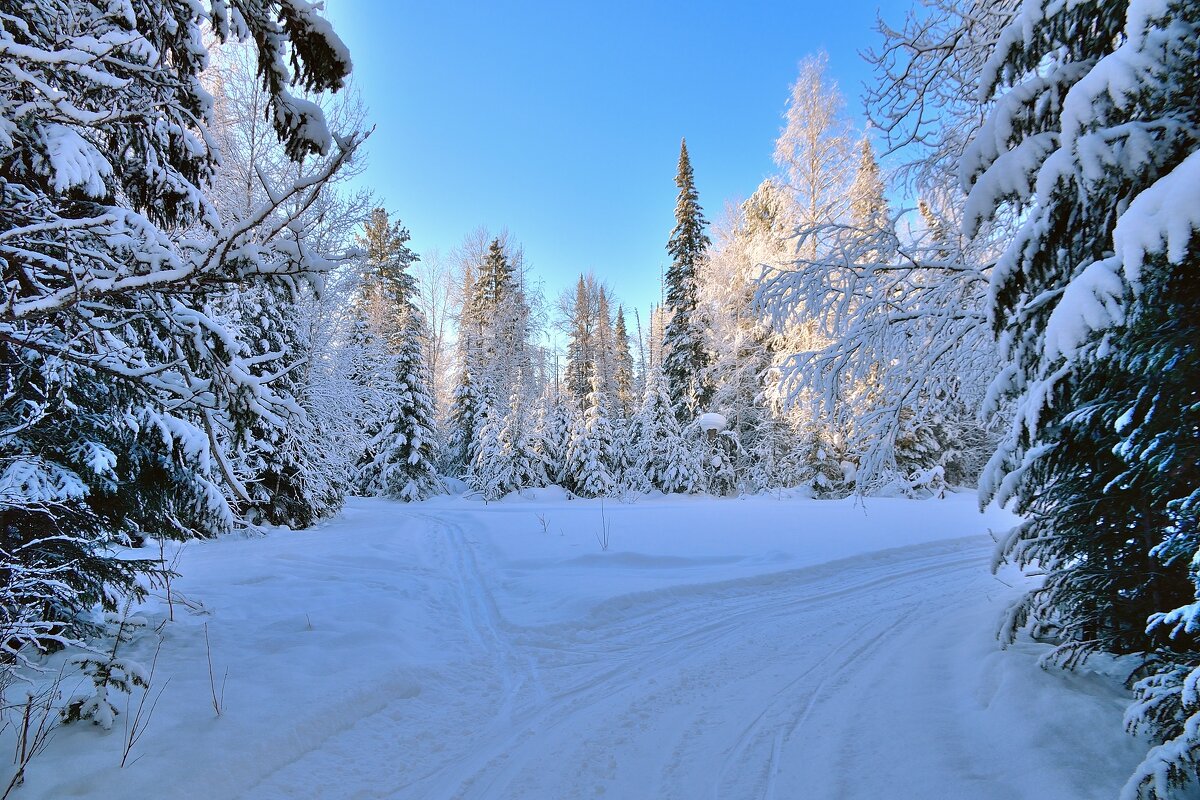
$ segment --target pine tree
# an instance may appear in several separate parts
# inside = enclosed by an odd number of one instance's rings
[[[1072,665],[1096,651],[1145,654],[1148,672],[1129,720],[1161,740],[1125,788],[1125,798],[1168,798],[1195,791],[1200,780],[1200,724],[1193,686],[1200,667],[1195,580],[1197,474],[1195,391],[1197,382],[1194,270],[1198,263],[1194,232],[1200,225],[1200,137],[1195,135],[1200,8],[1195,1],[1149,6],[1026,2],[999,37],[985,71],[982,96],[1000,95],[962,162],[972,187],[966,208],[969,233],[1004,214],[1021,220],[1019,229],[994,269],[992,310],[1009,363],[992,390],[1016,401],[1016,419],[984,475],[985,495],[1013,503],[1026,519],[1001,543],[1000,556],[1023,566],[1036,562],[1046,578],[1009,614],[1009,634],[1024,626],[1055,632],[1057,660]]]
[[[694,176],[685,141],[682,141],[676,181],[679,191],[675,213],[676,224],[667,247],[673,261],[666,274],[666,306],[669,316],[664,338],[663,376],[678,420],[686,423],[709,406],[712,390],[703,379],[710,360],[697,315],[697,273],[710,241],[704,231],[706,224],[695,187]]]

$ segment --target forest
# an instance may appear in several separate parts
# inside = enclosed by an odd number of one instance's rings
[[[317,5],[301,0],[39,0],[0,7],[0,684],[5,735],[17,736],[13,796],[54,725],[127,725],[126,697],[149,691],[146,666],[121,657],[140,603],[173,590],[175,543],[265,536],[337,520],[349,498],[387,498],[413,507],[449,494],[489,504],[546,487],[624,508],[670,494],[722,498],[802,496],[824,502],[943,498],[969,489],[1019,518],[995,540],[992,570],[1015,566],[1032,577],[999,621],[1000,646],[1038,641],[1046,669],[1081,670],[1098,661],[1119,664],[1128,690],[1124,725],[1144,752],[1122,798],[1185,798],[1200,788],[1200,339],[1186,271],[1200,263],[1200,3],[1189,1],[922,0],[903,18],[883,21],[866,56],[875,73],[863,99],[869,124],[856,129],[823,52],[806,55],[788,92],[770,176],[744,201],[699,197],[705,155],[679,144],[673,229],[664,229],[660,302],[640,309],[602,274],[582,271],[573,289],[549,297],[515,230],[478,228],[451,251],[415,253],[404,215],[361,186],[373,117],[351,84],[352,55]],[[73,697],[39,679],[64,653],[89,689]]]

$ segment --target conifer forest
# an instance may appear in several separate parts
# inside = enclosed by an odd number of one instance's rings
[[[653,298],[587,254],[624,234],[598,219],[575,264],[544,264],[510,219],[455,219],[464,236],[442,249],[421,247],[420,195],[382,195],[376,152],[406,164],[434,155],[392,148],[390,121],[363,101],[358,66],[381,58],[342,36],[339,16],[383,11],[297,0],[0,0],[0,754],[0,798],[1099,798],[1174,800],[1200,797],[1200,311],[1186,275],[1200,263],[1200,0],[905,0],[880,9],[876,28],[855,32],[865,84],[839,82],[829,50],[791,51],[791,85],[779,84],[770,170],[744,198],[702,195],[724,156],[712,137],[673,133],[656,169],[665,193],[658,248],[637,268],[657,282]],[[484,132],[464,161],[505,158]]]

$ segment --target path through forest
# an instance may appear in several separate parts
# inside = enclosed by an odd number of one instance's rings
[[[988,572],[992,543],[966,501],[877,501],[866,508],[808,500],[652,501],[605,510],[614,540],[605,552],[594,535],[596,504],[545,498],[490,506],[459,499],[414,506],[359,500],[324,530],[194,546],[180,559],[185,595],[205,603],[205,611],[168,628],[162,656],[172,678],[139,763],[122,771],[97,766],[95,780],[58,783],[36,774],[29,788],[46,796],[129,796],[161,770],[176,776],[166,797],[317,798],[977,798],[1111,798],[1137,759],[1137,748],[1120,730],[1122,695],[1110,679],[1039,670],[1033,643],[1000,652],[993,636],[997,615],[1015,591]],[[220,664],[230,666],[226,710],[218,720],[202,714],[207,675],[184,665],[201,654],[188,632],[208,622]],[[48,761],[85,745],[78,730],[47,757]],[[1067,712],[1048,720],[1040,712],[1051,699]],[[892,537],[874,529],[886,519],[895,526]]]

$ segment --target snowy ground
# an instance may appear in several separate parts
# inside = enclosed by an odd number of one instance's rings
[[[176,622],[166,625],[154,684],[164,692],[130,765],[120,770],[122,719],[108,735],[88,725],[61,729],[17,798],[546,798],[1111,798],[1139,759],[1139,746],[1120,730],[1124,695],[1109,678],[1040,671],[1033,643],[999,652],[993,636],[997,615],[1016,591],[987,572],[992,543],[984,532],[1011,524],[1003,514],[976,514],[973,494],[935,500],[820,501],[761,497],[737,500],[662,498],[619,504],[568,500],[550,490],[489,505],[456,497],[410,505],[354,499],[339,518],[312,532],[276,532],[265,538],[187,544],[175,590],[204,610],[176,608]],[[228,669],[221,717],[213,712],[203,625],[207,623],[217,684]],[[157,637],[148,632],[128,653],[148,662]],[[145,611],[155,624],[167,608],[155,599]],[[602,519],[611,527],[609,549],[599,546]]]

